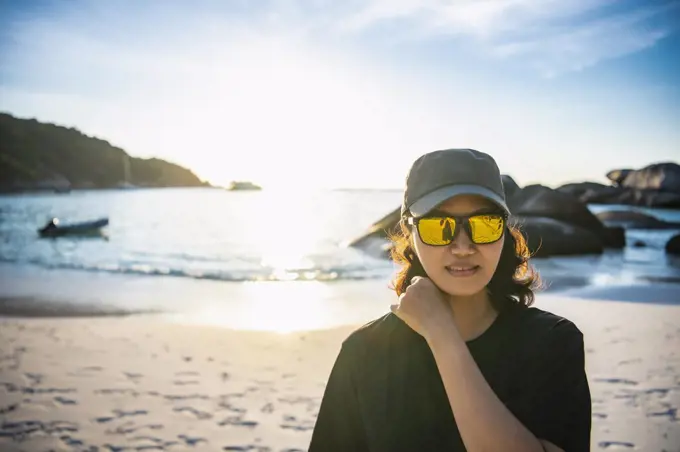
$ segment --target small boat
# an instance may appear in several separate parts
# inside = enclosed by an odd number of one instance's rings
[[[261,187],[251,182],[247,181],[232,181],[227,188],[227,190],[232,191],[256,191],[261,190]]]
[[[109,218],[103,218],[91,221],[67,224],[60,224],[59,219],[57,218],[53,218],[43,227],[37,230],[41,237],[83,236],[98,236],[102,234],[101,229],[105,227],[109,224]]]

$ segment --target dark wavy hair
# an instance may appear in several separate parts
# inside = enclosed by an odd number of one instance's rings
[[[534,291],[542,286],[539,275],[529,261],[531,255],[525,239],[517,225],[506,225],[505,240],[497,268],[487,287],[493,307],[499,312],[512,304],[516,305],[531,306],[534,301]],[[392,260],[401,267],[392,282],[391,288],[399,295],[405,292],[413,277],[427,275],[411,244],[412,231],[403,217],[397,227],[395,232],[390,233],[389,237],[394,244],[390,252]]]

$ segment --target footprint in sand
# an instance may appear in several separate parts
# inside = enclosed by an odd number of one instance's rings
[[[130,433],[133,433],[139,430],[147,428],[151,430],[159,430],[164,428],[164,426],[160,424],[147,424],[135,426],[133,421],[128,421],[119,426],[114,429],[110,429],[106,430],[105,434],[115,434],[126,435]]]
[[[124,375],[130,380],[135,383],[139,383],[139,381],[143,376],[143,374],[139,373],[127,372],[123,372]]]
[[[266,413],[272,413],[274,410],[274,406],[272,403],[268,403],[261,408],[261,412]]]
[[[243,420],[242,416],[230,416],[219,422],[218,421],[218,426],[222,427],[228,425],[230,425],[238,427],[253,428],[257,426],[259,422],[253,421]]]
[[[227,451],[250,452],[271,452],[271,448],[264,446],[248,445],[243,446],[226,446],[221,450]]]
[[[176,380],[171,383],[174,385],[180,386],[195,385],[199,384],[199,381],[193,380]]]
[[[189,413],[195,416],[197,419],[202,420],[213,418],[212,414],[207,412],[198,410],[192,407],[184,406],[186,407],[177,407],[172,410],[179,413],[185,412]]]
[[[9,413],[16,410],[19,406],[19,403],[14,403],[16,404],[12,404],[2,407],[0,407],[0,415],[8,414]]]
[[[58,396],[54,398],[54,401],[62,405],[76,405],[77,401],[73,399],[69,399],[64,397]]]
[[[37,385],[41,384],[42,381],[44,376],[42,374],[34,373],[25,373],[24,376],[26,380],[28,380],[29,384],[33,385]]]
[[[197,372],[193,371],[178,371],[180,372],[175,372],[175,376],[197,376],[201,375]]]
[[[178,435],[178,438],[184,441],[186,445],[193,446],[201,442],[208,443],[208,442],[205,438],[197,437],[191,437],[187,435]]]
[[[635,444],[629,442],[611,441],[602,441],[598,443],[599,448],[600,447],[606,449],[615,447],[616,448],[625,448],[630,449],[635,448]]]
[[[633,380],[622,378],[596,378],[595,381],[599,382],[617,384],[634,385],[638,385],[638,382]]]
[[[670,407],[665,411],[647,413],[647,417],[661,417],[668,416],[670,421],[674,421],[676,422],[680,420],[680,418],[678,418],[677,408],[671,407]]]
[[[26,420],[28,421],[10,422],[3,422],[0,426],[0,437],[9,437],[15,441],[19,441],[32,434],[43,435],[47,435],[72,432],[78,432],[78,425],[74,423],[65,421],[59,421],[45,422],[34,420]]]
[[[126,417],[131,417],[145,415],[149,412],[145,410],[135,410],[131,411],[117,410],[112,410],[114,416],[106,416],[100,417],[93,419],[98,423],[106,423],[114,420],[119,419]]]
[[[294,416],[288,415],[284,415],[284,422],[279,426],[283,429],[290,429],[299,431],[303,431],[310,430],[314,428],[314,421],[302,420],[298,419]]]

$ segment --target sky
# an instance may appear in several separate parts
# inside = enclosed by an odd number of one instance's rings
[[[232,180],[251,180],[264,186],[402,188],[410,163],[424,152],[453,147],[475,148],[493,155],[503,173],[511,175],[519,184],[541,183],[550,186],[585,180],[606,182],[605,174],[613,168],[637,168],[660,161],[680,161],[680,1],[583,0],[272,0],[112,1],[98,0],[0,0],[0,111],[72,127],[108,141],[135,156],[162,158],[188,167],[203,179],[222,186]]]

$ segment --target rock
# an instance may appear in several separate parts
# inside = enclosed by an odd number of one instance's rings
[[[631,172],[635,170],[629,169],[618,169],[610,171],[605,176],[615,184],[613,185],[619,186],[627,176]]]
[[[375,222],[368,228],[367,232],[349,242],[348,246],[354,246],[358,244],[363,240],[370,236],[387,237],[389,233],[393,233],[397,232],[398,224],[401,218],[401,207],[398,207]]]
[[[573,195],[585,204],[599,204],[628,205],[648,207],[676,208],[680,207],[680,193],[676,193],[646,189],[640,189],[628,187],[616,187],[603,185],[591,182],[567,184],[557,188],[557,191]]]
[[[392,244],[384,234],[372,233],[361,237],[349,244],[349,246],[360,250],[369,256],[379,259],[389,259],[391,256]]]
[[[511,176],[507,175],[502,175],[502,179],[503,187],[506,199],[506,200],[511,198],[518,192],[520,191],[520,187],[518,185]]]
[[[602,239],[596,234],[581,227],[550,218],[532,217],[522,217],[517,219],[521,230],[526,239],[530,251],[533,257],[540,257],[574,255],[601,254],[604,250]]]
[[[662,191],[680,194],[680,165],[672,162],[664,162],[650,165],[638,170],[628,171],[619,183],[621,186],[631,188],[642,190],[651,190]]]
[[[666,243],[665,248],[666,253],[676,255],[680,255],[680,234],[678,234],[674,236]]]
[[[680,223],[676,223],[666,222],[650,215],[639,212],[624,210],[617,210],[615,211],[606,211],[595,214],[595,216],[608,226],[613,227],[619,226],[628,229],[680,229]]]
[[[626,245],[626,237],[625,228],[618,226],[605,226],[602,237],[604,246],[605,248],[620,249],[624,248]]]
[[[598,236],[604,236],[604,225],[586,206],[576,198],[572,196],[541,185],[530,185],[522,189],[509,200],[509,206],[512,214],[522,217],[545,217],[554,219],[583,228],[594,233]]]
[[[376,258],[390,258],[391,243],[387,239],[390,233],[396,233],[401,216],[400,206],[398,207],[371,225],[365,233],[349,242],[346,246],[357,248]]]
[[[621,196],[625,189],[618,187],[608,186],[593,182],[583,182],[581,183],[576,183],[566,184],[557,188],[556,190],[562,193],[570,194],[583,203],[604,204],[611,203]]]

